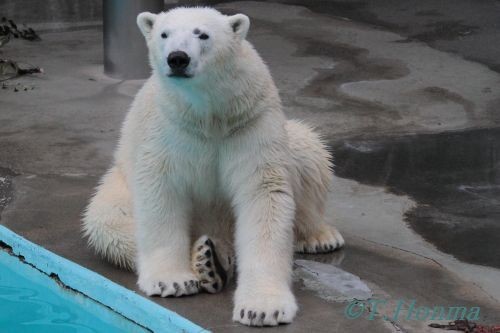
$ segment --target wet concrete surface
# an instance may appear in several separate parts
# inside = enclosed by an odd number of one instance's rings
[[[370,312],[357,319],[347,319],[344,314],[347,301],[328,301],[319,296],[305,284],[299,276],[294,283],[294,290],[301,310],[293,324],[272,329],[281,332],[397,332],[434,332],[426,327],[428,322],[402,319],[395,323],[383,320],[382,315],[393,315],[398,301],[403,299],[407,304],[414,299],[419,306],[481,306],[481,322],[493,324],[500,321],[499,306],[476,286],[464,283],[459,277],[445,270],[435,261],[386,246],[364,241],[355,235],[347,233],[349,243],[345,249],[326,255],[297,255],[295,259],[310,260],[338,267],[361,278],[362,282],[367,284],[373,292],[374,298],[387,300],[388,304],[380,309],[380,313],[374,316],[374,320],[369,320]],[[118,269],[95,255],[87,246],[80,232],[80,214],[98,179],[90,176],[20,175],[14,178],[13,184],[17,194],[15,199],[2,214],[2,224],[38,244],[137,292],[136,277],[133,273]],[[149,298],[164,306],[215,332],[251,332],[255,330],[231,322],[232,298],[235,286],[233,282],[224,292],[215,295],[205,294],[179,298]],[[409,309],[405,305],[403,313]]]
[[[410,74],[406,65],[392,59],[371,57],[368,50],[343,43],[337,43],[325,42],[294,35],[288,38],[302,46],[297,50],[296,55],[304,57],[334,57],[335,65],[331,68],[325,68],[317,69],[317,74],[307,85],[299,91],[299,95],[308,98],[316,98],[334,100],[338,103],[334,106],[316,107],[317,112],[325,112],[336,113],[336,112],[361,114],[370,117],[376,114],[380,118],[382,113],[390,118],[399,119],[400,115],[395,108],[372,101],[351,97],[343,93],[341,88],[343,84],[355,81],[397,80]],[[279,30],[278,23],[270,28]],[[296,101],[296,106],[300,107],[303,103]],[[310,109],[315,107],[309,104]]]
[[[406,37],[400,41],[419,41],[424,42],[437,49],[459,54],[465,58],[481,62],[493,69],[500,72],[500,50],[495,46],[500,34],[500,26],[497,21],[500,14],[500,3],[495,0],[488,0],[477,2],[473,2],[465,0],[447,0],[443,1],[423,0],[412,0],[398,1],[392,0],[370,1],[344,0],[333,1],[329,0],[314,0],[310,1],[292,0],[282,0],[281,3],[303,5],[317,13],[340,17],[350,20],[367,23],[380,28],[391,30]]]
[[[481,306],[481,322],[500,323],[500,275],[492,247],[488,253],[472,242],[458,245],[441,239],[441,231],[460,241],[462,228],[477,241],[484,237],[488,247],[497,239],[494,234],[496,211],[493,203],[498,196],[497,185],[498,136],[500,97],[500,75],[486,66],[428,46],[408,36],[426,31],[415,29],[396,34],[397,25],[383,25],[385,18],[372,14],[373,4],[342,1],[295,2],[309,7],[263,2],[222,3],[216,7],[228,13],[244,12],[253,20],[249,37],[269,66],[279,88],[288,117],[302,119],[316,127],[335,148],[336,173],[328,206],[328,220],[337,225],[348,241],[345,250],[329,255],[296,257],[336,266],[358,277],[379,297],[388,299],[392,307],[398,299],[413,299],[425,306],[446,305]],[[39,65],[45,69],[45,75],[20,78],[15,82],[34,85],[36,89],[25,92],[15,92],[11,89],[0,89],[0,169],[0,177],[8,179],[7,186],[0,185],[0,197],[13,198],[1,213],[1,223],[25,237],[118,283],[137,292],[135,274],[116,269],[92,253],[81,236],[80,215],[99,178],[110,164],[121,124],[133,97],[144,81],[119,81],[102,75],[102,32],[97,24],[79,21],[63,30],[46,30],[38,44],[15,40],[2,49],[2,56]],[[295,322],[273,330],[291,332],[434,332],[423,322],[402,320],[387,322],[382,317],[391,307],[382,310],[373,321],[363,318],[351,320],[344,316],[346,303],[324,300],[298,279],[294,286],[301,310]],[[221,294],[153,300],[216,332],[236,332],[255,331],[230,322],[233,286]],[[449,21],[441,7],[432,11],[430,2],[426,1],[411,9],[420,18],[428,16],[436,20]],[[463,26],[482,26],[466,19],[458,25],[442,29],[466,35],[453,41],[466,44],[471,36],[481,36],[485,29],[467,33]],[[380,20],[376,27],[341,17],[361,10],[365,13],[358,21]],[[387,8],[387,0],[382,0],[379,8]],[[401,4],[393,2],[393,14]],[[343,5],[346,12],[337,12]],[[365,150],[363,142],[371,143]]]
[[[396,194],[404,193],[415,199],[418,205],[406,213],[406,219],[411,227],[441,250],[467,262],[500,268],[500,168],[500,128],[431,134],[363,140],[351,139],[333,144],[335,159],[335,171],[338,176],[348,178],[371,185],[384,186]]]
[[[344,269],[362,277],[372,289],[376,299],[388,299],[388,305],[381,310],[380,316],[386,315],[390,317],[394,312],[393,303],[403,299],[407,305],[413,299],[419,305],[432,307],[437,305],[442,306],[454,306],[459,305],[467,307],[479,306],[484,310],[481,315],[481,321],[492,324],[498,322],[500,314],[498,305],[487,296],[481,295],[476,286],[472,288],[456,288],[460,283],[460,277],[443,269],[438,262],[429,261],[428,258],[416,256],[408,252],[404,253],[396,252],[390,247],[372,243],[368,244],[354,237],[346,255],[339,266]],[[427,326],[428,322],[415,322],[399,321],[396,325],[404,332],[429,332]]]
[[[468,68],[472,64],[452,55],[449,59],[440,58],[443,54],[418,43],[396,43],[402,36],[368,29],[362,35],[350,29],[349,22],[339,21],[335,26],[331,25],[329,16],[318,16],[303,7],[281,6],[280,10],[285,8],[286,19],[282,21],[273,17],[272,12],[264,12],[264,8],[271,6],[260,2],[242,2],[235,5],[229,3],[218,6],[223,10],[233,13],[240,10],[251,16],[253,22],[261,29],[250,31],[250,38],[267,62],[272,63],[271,70],[281,90],[287,113],[291,117],[302,117],[314,114],[309,120],[330,138],[342,136],[353,136],[361,132],[367,135],[378,135],[382,133],[431,132],[475,126],[489,126],[500,122],[499,114],[491,111],[500,105],[494,86],[498,84],[498,78],[496,74],[490,79],[488,74],[475,77],[467,74],[478,69]],[[270,43],[280,45],[280,51],[268,52]],[[274,34],[279,34],[280,40],[273,39]],[[293,67],[293,71],[284,71],[288,66]],[[308,24],[309,20],[316,20],[314,25]],[[287,52],[292,52],[293,58],[288,58]]]

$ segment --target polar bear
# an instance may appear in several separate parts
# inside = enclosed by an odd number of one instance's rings
[[[325,202],[332,175],[329,153],[317,134],[302,122],[285,119],[277,89],[266,65],[246,38],[250,23],[248,17],[242,14],[227,16],[211,8],[187,8],[181,7],[160,14],[140,13],[137,23],[147,42],[152,74],[137,95],[125,120],[113,165],[102,179],[84,214],[83,229],[90,245],[100,254],[117,265],[135,270],[138,275],[138,288],[147,295],[174,296],[194,294],[200,291],[217,292],[226,284],[234,264],[230,252],[234,247],[237,264],[237,287],[234,297],[233,320],[247,325],[258,326],[291,322],[298,309],[291,287],[291,274],[294,244],[297,251],[309,253],[329,252],[343,246],[344,240],[336,229],[325,222]]]

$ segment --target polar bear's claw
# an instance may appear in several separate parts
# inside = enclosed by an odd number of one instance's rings
[[[181,277],[177,279],[170,279],[156,280],[149,282],[142,280],[138,283],[139,287],[145,294],[149,296],[172,297],[177,297],[186,295],[190,295],[198,293],[200,289],[199,281],[194,278],[196,277],[192,276]]]
[[[303,253],[313,254],[322,253],[327,253],[332,252],[343,247],[345,243],[344,239],[340,233],[335,227],[328,225],[324,225],[316,232],[306,236],[302,236],[297,240],[295,248],[296,252]]]
[[[258,293],[253,295],[245,302],[240,303],[236,302],[233,314],[233,321],[235,321],[250,326],[275,326],[292,322],[297,312],[297,306],[294,298],[292,294],[288,292],[283,295],[257,295]]]

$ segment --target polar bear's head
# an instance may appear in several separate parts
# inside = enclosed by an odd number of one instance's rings
[[[250,24],[247,16],[240,14],[229,16],[224,15],[214,9],[208,8],[186,8],[182,7],[158,14],[146,12],[139,14],[137,18],[137,23],[146,40],[148,46],[151,65],[156,73],[170,80],[189,80],[197,77],[201,77],[212,67],[225,62],[231,54],[246,37]]]

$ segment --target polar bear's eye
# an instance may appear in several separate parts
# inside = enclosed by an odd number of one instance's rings
[[[162,38],[165,39],[168,37],[167,33],[163,32],[161,35]]]
[[[209,37],[207,34],[203,33],[199,35],[199,38],[203,40],[207,40]]]

